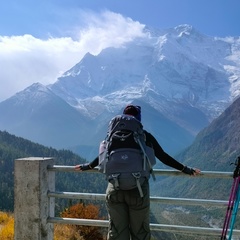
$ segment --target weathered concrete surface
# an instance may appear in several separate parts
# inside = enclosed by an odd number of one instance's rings
[[[29,158],[15,159],[14,179],[15,183],[14,188],[14,216],[15,222],[14,224],[15,240],[53,240],[53,224],[47,223],[48,216],[54,216],[54,199],[50,199],[46,196],[48,191],[55,191],[55,173],[47,170],[47,165],[54,165],[54,160],[51,158]]]

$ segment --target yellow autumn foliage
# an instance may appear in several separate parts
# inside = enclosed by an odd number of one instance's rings
[[[0,213],[0,239],[3,240],[13,240],[14,238],[14,219],[12,215],[7,213],[1,212]]]
[[[6,222],[8,220],[9,216],[8,214],[4,212],[0,212],[0,224],[2,224]]]
[[[66,240],[70,239],[75,240],[84,240],[84,238],[83,237],[79,235],[77,228],[75,226],[69,225],[55,224],[54,227],[54,240]]]
[[[90,240],[94,239],[95,240],[103,240],[102,232],[96,227],[71,225],[55,224],[54,227],[54,240],[86,240],[86,239]],[[99,208],[91,204],[86,206],[83,204],[78,204],[70,207],[60,214],[63,217],[79,218],[94,219],[98,219],[99,215]],[[2,212],[0,210],[0,240],[14,240],[14,219],[13,214]]]

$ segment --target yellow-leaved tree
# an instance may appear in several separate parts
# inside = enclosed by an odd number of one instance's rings
[[[99,227],[92,226],[70,225],[63,225],[57,224],[56,226],[55,224],[54,240],[63,240],[67,239],[76,240],[104,240],[103,233]],[[92,204],[86,205],[85,206],[82,202],[72,206],[66,209],[61,213],[61,217],[68,218],[93,219],[100,219],[99,214],[99,207]]]

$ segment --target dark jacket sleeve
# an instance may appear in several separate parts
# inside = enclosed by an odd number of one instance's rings
[[[98,161],[98,155],[93,161],[89,163],[89,165],[92,169],[93,168],[98,166],[99,159]]]
[[[165,152],[162,148],[158,142],[152,134],[146,131],[145,130],[146,138],[147,145],[149,145],[153,147],[155,154],[156,157],[164,164],[181,171],[184,167],[184,165],[179,162]]]

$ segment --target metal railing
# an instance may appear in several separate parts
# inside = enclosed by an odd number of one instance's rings
[[[158,231],[177,233],[193,234],[197,234],[207,236],[218,236],[220,237],[222,229],[220,228],[212,228],[189,226],[170,225],[164,224],[157,224],[151,223],[150,226],[151,230]],[[214,206],[227,207],[228,201],[221,200],[201,199],[180,198],[158,197],[152,197],[151,195],[150,200],[152,202],[166,204],[189,205],[209,205]],[[108,227],[108,220],[79,219],[71,218],[49,217],[48,220],[49,223],[58,223],[65,224],[82,225],[89,226]],[[105,194],[89,193],[65,192],[56,192],[48,191],[48,197],[51,198],[82,199],[83,200],[98,200],[105,201]],[[232,178],[233,173],[229,172],[223,172],[203,171],[196,177],[211,178],[215,178],[228,179]],[[179,171],[174,170],[154,169],[155,175],[168,176],[187,176]],[[55,165],[47,167],[49,171],[62,172],[76,172],[73,166],[66,166]],[[240,230],[234,230],[233,232],[234,236],[240,237]],[[98,172],[97,168],[93,169],[87,172]]]

